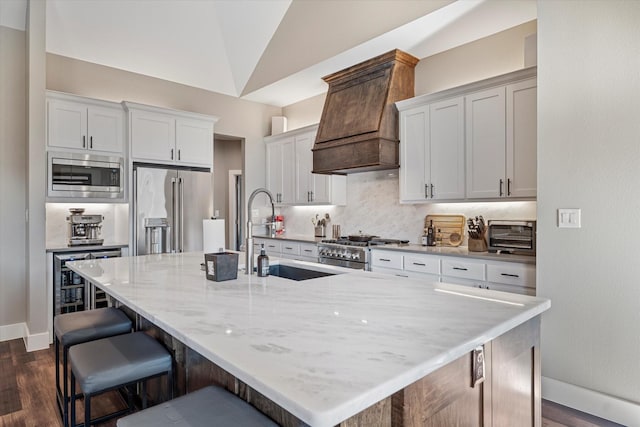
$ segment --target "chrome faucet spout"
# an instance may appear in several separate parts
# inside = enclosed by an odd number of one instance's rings
[[[252,230],[253,226],[251,218],[252,206],[253,201],[256,195],[260,193],[265,193],[270,199],[272,210],[272,222],[275,215],[274,199],[272,193],[268,190],[264,188],[258,188],[252,192],[248,200],[247,209],[248,210],[247,215],[248,219],[247,224],[247,230],[245,246],[245,274],[253,274],[253,260],[254,256],[253,249],[253,239]]]

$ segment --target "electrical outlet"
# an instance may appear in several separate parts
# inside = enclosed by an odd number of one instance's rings
[[[581,209],[571,208],[562,208],[558,210],[558,228],[581,228]]]

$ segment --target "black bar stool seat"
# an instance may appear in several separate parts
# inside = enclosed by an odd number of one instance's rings
[[[221,388],[210,386],[194,392],[128,416],[117,421],[117,427],[234,427],[238,426],[247,427],[274,427],[278,425],[248,403],[231,393]]]
[[[76,389],[76,381],[84,395],[85,415],[84,426],[88,427],[91,422],[91,399],[94,395],[114,389],[128,386],[139,382],[143,382],[143,406],[147,406],[144,383],[147,379],[162,375],[167,375],[167,390],[170,399],[172,395],[172,359],[170,353],[156,340],[143,332],[134,333],[109,337],[76,345],[69,349],[69,360],[71,367],[71,420],[75,423]],[[92,421],[99,422],[122,414],[118,412]],[[129,405],[129,411],[133,408],[130,398]]]
[[[64,427],[68,426],[69,402],[68,384],[67,380],[68,376],[68,351],[71,346],[89,341],[131,332],[132,323],[125,313],[113,307],[57,315],[54,319],[56,378],[56,391],[57,403],[62,416]],[[60,370],[60,345],[62,345],[62,360],[63,371],[62,380],[65,385],[61,386]]]

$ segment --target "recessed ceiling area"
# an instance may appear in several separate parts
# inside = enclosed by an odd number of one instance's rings
[[[46,50],[50,53],[146,75],[249,100],[283,107],[325,92],[327,88],[322,77],[398,47],[420,59],[499,32],[535,19],[537,15],[536,0],[198,0],[47,0],[46,25]],[[2,0],[24,5],[25,0]]]

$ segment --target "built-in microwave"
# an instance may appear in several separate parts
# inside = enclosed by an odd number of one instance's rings
[[[536,220],[488,220],[488,248],[489,252],[500,252],[531,255],[536,255]]]
[[[47,193],[48,197],[94,198],[117,199],[124,199],[124,161],[122,157],[60,152],[48,152],[48,184]]]

